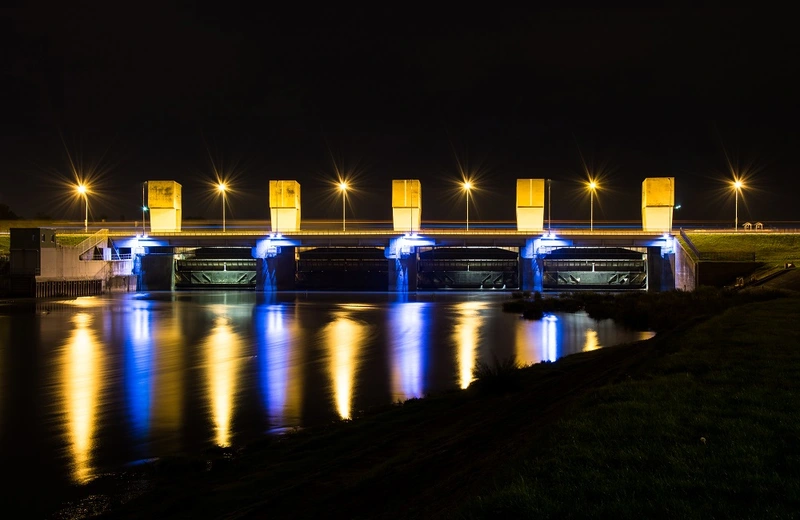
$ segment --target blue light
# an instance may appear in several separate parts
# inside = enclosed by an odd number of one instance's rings
[[[394,304],[394,312],[390,313],[391,347],[392,357],[390,370],[392,375],[392,386],[393,398],[411,399],[424,396],[424,378],[428,350],[426,333],[427,329],[424,313],[428,304],[419,302],[404,302]]]

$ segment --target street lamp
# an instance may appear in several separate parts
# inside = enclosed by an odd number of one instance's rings
[[[463,188],[465,192],[466,196],[466,231],[470,230],[469,229],[469,205],[470,191],[472,188],[472,183],[469,181],[465,181],[463,184]]]
[[[225,219],[225,195],[227,187],[226,187],[225,183],[220,182],[217,187],[222,196],[222,226],[223,234],[226,230]]]
[[[142,236],[144,237],[146,234],[146,213],[148,210],[145,197],[145,186],[149,183],[146,181],[142,183]]]
[[[741,180],[735,178],[732,184],[735,194],[735,231],[739,232],[738,231],[738,196],[744,185]]]
[[[588,184],[588,188],[590,191],[590,232],[593,232],[593,201],[595,192],[598,187],[597,183],[593,180],[590,180]]]
[[[346,193],[348,188],[348,184],[344,181],[340,181],[338,186],[342,193],[342,215],[343,231],[347,230],[346,229]]]
[[[85,203],[85,218],[84,222],[85,232],[88,232],[88,188],[84,183],[79,183],[76,188],[77,192],[84,197]]]
[[[548,235],[552,234],[551,226],[552,222],[551,217],[551,205],[552,207],[551,198],[551,187],[552,179],[548,179],[547,182],[548,194],[547,192],[548,210]]]

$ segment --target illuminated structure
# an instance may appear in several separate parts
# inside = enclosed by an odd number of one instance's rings
[[[157,180],[151,180],[147,182],[148,201],[146,205],[149,209],[150,213],[150,232],[180,232],[182,221],[182,204],[181,185],[175,181]]]
[[[649,232],[669,232],[672,228],[672,223],[674,203],[674,177],[664,177],[660,178],[647,178],[643,181],[642,188],[642,222],[643,230]]]
[[[544,198],[545,179],[517,179],[517,203],[516,207],[517,229],[521,231],[534,231],[538,232],[543,230],[544,202]]]
[[[419,180],[392,180],[392,195],[393,227],[394,231],[407,231],[412,232],[420,229],[421,217],[421,184]]]
[[[301,213],[300,185],[297,181],[291,180],[270,180],[269,187],[270,219],[272,232],[277,233],[284,231],[296,231],[300,229]]]

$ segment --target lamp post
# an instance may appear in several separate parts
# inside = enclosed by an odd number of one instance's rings
[[[224,183],[220,182],[217,187],[222,196],[222,229],[223,233],[226,232],[225,213],[225,195],[227,187]]]
[[[548,235],[552,235],[551,228],[552,221],[551,218],[551,187],[552,179],[548,179],[547,182],[548,191],[547,195],[548,207]]]
[[[338,186],[342,193],[342,228],[344,232],[346,229],[346,193],[348,188],[348,184],[344,181],[340,181]]]
[[[470,191],[472,187],[472,183],[469,181],[465,181],[463,184],[463,188],[465,192],[466,196],[466,231],[470,230],[469,229],[469,205]]]
[[[79,183],[76,188],[77,192],[84,197],[85,203],[85,215],[84,226],[85,232],[88,232],[88,189],[85,184]]]
[[[740,179],[734,179],[732,186],[733,186],[735,193],[735,231],[739,232],[738,231],[738,196],[741,190],[744,186]]]
[[[145,193],[145,186],[149,183],[146,181],[142,183],[142,236],[144,237],[146,233],[146,213],[148,209],[146,202]]]
[[[595,192],[597,188],[597,184],[594,180],[590,180],[588,187],[590,191],[590,232],[593,232],[593,201]]]

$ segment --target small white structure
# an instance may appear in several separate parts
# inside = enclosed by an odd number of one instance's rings
[[[273,233],[296,231],[300,229],[301,219],[301,209],[300,184],[294,180],[269,180],[269,193],[270,215],[271,228]]]
[[[182,196],[181,185],[175,181],[167,180],[152,180],[147,181],[148,191],[148,200],[147,205],[149,209],[150,217],[150,228],[151,232],[180,232],[182,223]]]
[[[392,180],[392,195],[393,227],[394,231],[412,232],[420,230],[421,220],[421,184],[419,180]]]
[[[659,178],[647,178],[643,181],[642,188],[642,226],[644,231],[649,232],[670,232],[672,229],[672,224],[674,204],[674,177],[663,177]]]
[[[517,229],[521,231],[527,231],[540,232],[544,229],[543,224],[545,196],[545,179],[517,179],[517,203],[516,207]]]

